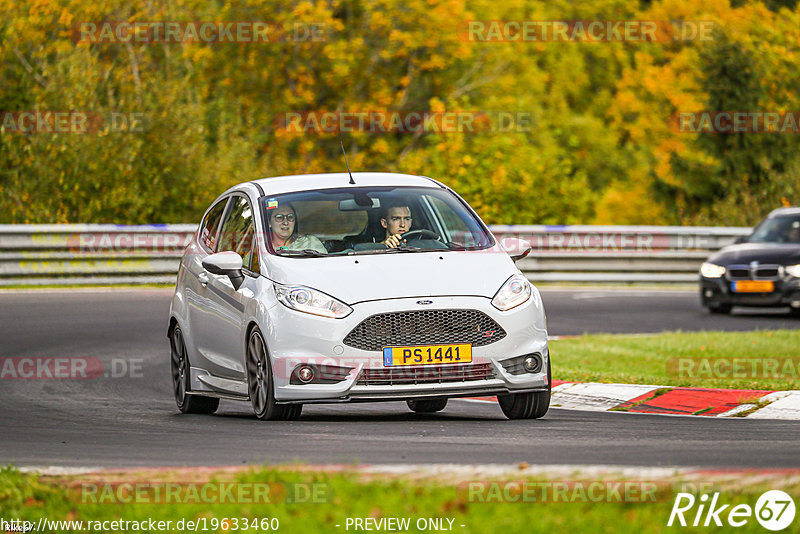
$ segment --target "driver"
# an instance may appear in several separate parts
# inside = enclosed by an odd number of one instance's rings
[[[380,220],[381,225],[386,231],[385,239],[380,242],[390,248],[397,248],[402,240],[402,235],[410,230],[412,223],[411,209],[407,206],[388,206],[385,211]]]

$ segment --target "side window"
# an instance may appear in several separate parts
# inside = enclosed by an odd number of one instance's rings
[[[200,240],[206,247],[212,251],[214,251],[215,242],[218,228],[228,199],[227,198],[220,201],[211,208],[202,224],[202,228],[200,234]]]
[[[244,267],[250,269],[254,240],[255,228],[251,206],[245,198],[240,196],[233,196],[231,207],[223,223],[219,241],[218,251],[234,251],[242,257]]]

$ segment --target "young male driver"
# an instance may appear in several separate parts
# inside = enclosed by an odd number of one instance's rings
[[[397,248],[402,240],[402,235],[410,230],[412,223],[411,209],[407,206],[391,206],[387,208],[385,213],[380,220],[382,227],[386,229],[386,237],[381,243],[385,244],[388,248]]]

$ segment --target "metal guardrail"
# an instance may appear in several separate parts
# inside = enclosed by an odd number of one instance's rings
[[[744,227],[613,226],[494,226],[490,229],[502,241],[509,236],[518,237],[531,243],[533,249],[530,255],[516,264],[531,281],[538,282],[655,283],[697,283],[700,264],[713,252],[732,243],[736,238],[749,235],[753,229]]]
[[[735,227],[596,226],[495,226],[489,227],[502,243],[510,236],[528,240],[534,246],[531,254],[517,264],[533,282],[664,283],[691,283],[696,281],[700,264],[711,252],[733,242],[736,237],[748,235],[752,229]],[[127,226],[77,224],[73,225],[0,225],[0,286],[33,285],[174,284],[182,251],[197,228],[192,224]]]

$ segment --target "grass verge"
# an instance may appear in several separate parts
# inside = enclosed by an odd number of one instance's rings
[[[582,382],[645,384],[669,386],[736,389],[777,390],[800,389],[800,330],[769,330],[748,332],[676,332],[648,335],[588,335],[550,341],[550,348],[553,360],[553,379]]]
[[[688,480],[676,478],[650,480],[604,475],[557,475],[551,478],[512,475],[493,480],[473,480],[468,473],[459,480],[427,477],[369,476],[350,471],[330,472],[299,468],[262,468],[221,474],[184,470],[172,473],[163,471],[131,473],[113,477],[97,474],[54,478],[22,473],[12,468],[0,468],[0,515],[4,520],[23,519],[38,526],[39,519],[81,521],[85,532],[90,521],[105,532],[142,531],[128,525],[116,526],[105,521],[179,521],[199,523],[198,532],[240,532],[246,520],[250,532],[276,530],[269,519],[277,519],[279,532],[354,532],[353,526],[347,527],[347,518],[408,518],[411,532],[420,531],[416,521],[432,518],[452,532],[467,534],[576,532],[621,533],[662,532],[675,530],[666,526],[677,491],[704,494],[720,491],[720,502],[733,505],[743,503],[753,506],[762,491],[780,488],[796,498],[800,489],[796,476],[783,472],[764,477],[759,471],[751,484],[740,474],[716,481],[711,473],[700,472]],[[184,489],[173,502],[153,502],[154,488],[164,489],[167,483],[180,484],[182,488],[194,487],[202,497],[204,487],[215,487],[234,480],[238,488],[249,488],[257,484],[269,484],[269,502],[251,498],[222,503],[196,503]],[[738,532],[764,532],[753,517]],[[49,532],[80,531],[73,522],[72,529],[50,525]],[[687,518],[693,521],[697,506]],[[166,531],[179,531],[174,526]]]

